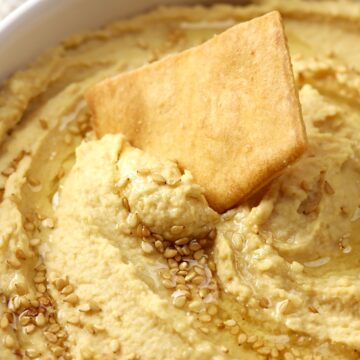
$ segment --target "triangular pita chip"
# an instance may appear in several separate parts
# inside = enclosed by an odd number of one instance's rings
[[[204,187],[209,204],[218,211],[222,212],[236,205],[267,183],[290,163],[300,156],[305,147],[306,137],[280,13],[274,11],[256,19],[236,25],[201,45],[132,71],[101,82],[89,90],[86,96],[93,118],[93,125],[99,136],[109,133],[123,132],[133,145],[158,156],[176,160],[181,167],[191,171],[197,183]]]

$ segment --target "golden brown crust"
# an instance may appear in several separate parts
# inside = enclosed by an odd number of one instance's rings
[[[98,135],[121,132],[125,134],[133,145],[159,156],[176,160],[181,166],[191,171],[197,183],[204,187],[209,204],[220,213],[227,210],[264,185],[305,150],[306,137],[281,18],[279,12],[272,12],[266,15],[235,26],[201,45],[130,72],[104,81],[90,89],[86,96],[93,118],[93,125]]]

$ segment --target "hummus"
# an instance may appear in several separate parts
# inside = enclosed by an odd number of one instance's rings
[[[99,31],[73,36],[45,54],[27,68],[14,74],[0,89],[0,196],[0,359],[11,359],[356,359],[360,357],[360,272],[360,4],[349,1],[267,1],[236,7],[228,5],[163,8],[135,18],[114,23]],[[283,15],[309,141],[307,152],[268,186],[246,203],[220,216],[209,207],[201,189],[186,169],[183,173],[175,163],[149,155],[131,146],[121,134],[95,139],[83,95],[90,86],[121,71],[127,71],[198,44],[238,22],[266,13],[277,8]]]

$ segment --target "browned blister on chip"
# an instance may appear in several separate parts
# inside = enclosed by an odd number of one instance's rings
[[[133,145],[158,156],[176,160],[181,167],[191,171],[197,183],[204,187],[209,204],[218,211],[222,212],[234,206],[267,183],[305,150],[306,137],[281,18],[278,12],[272,12],[263,16],[235,26],[201,45],[130,72],[103,81],[89,90],[86,97],[93,116],[93,125],[99,137],[107,133],[124,133]]]

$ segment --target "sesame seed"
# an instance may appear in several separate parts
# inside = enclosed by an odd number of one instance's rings
[[[55,356],[60,357],[62,354],[63,356],[64,350],[65,349],[60,346],[53,346],[55,347],[51,347],[51,351],[53,352]]]
[[[35,318],[35,322],[37,326],[41,327],[45,325],[47,322],[47,320],[44,314],[43,313],[39,313]]]
[[[154,244],[155,248],[161,253],[165,252],[164,251],[164,246],[162,242],[163,241],[157,240],[156,240]]]
[[[46,332],[48,331],[44,332],[44,335],[47,340],[52,343],[56,343],[57,341],[58,340],[56,335],[50,332]]]
[[[164,257],[167,258],[172,258],[176,256],[177,254],[177,250],[172,248],[166,248],[166,250],[164,252]]]
[[[263,355],[267,355],[271,353],[271,349],[268,347],[263,347],[257,350],[258,353]]]
[[[247,340],[247,338],[246,334],[243,334],[243,333],[239,335],[237,340],[239,345],[240,345],[244,344]]]
[[[236,325],[237,326],[231,327],[230,332],[232,335],[238,335],[240,332],[240,327]]]
[[[175,244],[179,246],[185,245],[189,242],[189,238],[184,237],[184,238],[179,239],[175,241]]]
[[[30,324],[26,326],[25,325],[24,330],[26,334],[32,334],[30,333],[34,332],[35,328],[35,325],[34,324]]]
[[[202,322],[210,322],[212,318],[211,317],[209,314],[201,314],[198,319]]]
[[[73,305],[73,306],[77,304],[79,300],[79,298],[76,294],[72,293],[73,294],[67,295],[64,299],[64,301],[69,303],[69,304]]]
[[[129,213],[130,211],[130,207],[129,202],[127,198],[128,197],[123,197],[122,200],[122,204],[125,210],[126,209]]]
[[[47,228],[52,229],[55,227],[55,223],[53,219],[51,218],[45,218],[42,222],[43,227]]]
[[[176,235],[178,235],[184,231],[185,227],[186,226],[180,225],[173,225],[170,229],[171,234]]]
[[[154,249],[151,243],[150,243],[143,241],[142,240],[141,245],[142,251],[147,254],[151,254],[154,250]]]
[[[47,329],[47,331],[55,334],[56,333],[60,330],[60,328],[59,324],[55,323],[53,324],[51,324]]]
[[[10,349],[15,348],[16,344],[15,339],[10,335],[6,335],[3,340],[3,342],[5,346],[6,347]]]
[[[257,336],[253,335],[252,334],[249,338],[248,336],[247,343],[252,344],[250,343],[255,343],[257,340]]]
[[[209,333],[209,329],[205,327],[201,327],[199,328],[201,332],[202,331],[204,334],[208,334]]]
[[[195,252],[193,256],[195,260],[200,260],[201,257],[204,256],[204,250],[199,250]]]
[[[171,258],[170,258],[166,261],[168,261],[168,264],[170,268],[178,268],[178,262],[175,260]]]
[[[7,262],[6,263],[11,267],[15,269],[20,269],[21,265],[20,261],[17,259],[9,259],[5,261]]]
[[[261,298],[259,301],[259,303],[260,307],[265,308],[269,308],[270,303],[268,299],[266,298]]]
[[[201,245],[199,244],[197,240],[191,240],[191,241],[189,245],[189,249],[192,251],[196,251],[201,249]]]
[[[210,291],[209,290],[208,288],[203,288],[199,289],[199,296],[203,299],[208,295]]]
[[[199,275],[195,276],[192,280],[192,283],[198,285],[202,284],[204,282],[205,278],[203,276]]]
[[[189,265],[187,262],[182,262],[181,264],[180,262],[179,268],[180,270],[184,270],[188,269]]]
[[[139,169],[137,170],[137,174],[140,175],[145,176],[151,174],[151,170],[149,169],[145,169],[146,168],[142,169]]]
[[[232,319],[227,319],[229,320],[224,321],[225,326],[232,327],[236,325],[236,321]]]
[[[156,184],[160,185],[164,185],[166,184],[166,180],[162,175],[158,174],[152,174],[152,179]]]
[[[182,296],[178,296],[174,298],[173,302],[174,306],[179,307],[177,308],[181,308],[186,304],[186,300],[187,300],[185,296],[181,295]]]
[[[9,324],[9,321],[5,315],[4,315],[1,320],[0,323],[0,327],[1,329],[5,329]]]
[[[74,287],[70,284],[68,285],[67,285],[62,289],[61,293],[65,295],[67,295],[73,292],[74,291]]]
[[[128,225],[133,228],[135,228],[139,223],[139,218],[137,213],[129,213],[129,214],[126,221],[127,221]]]
[[[67,281],[61,278],[57,278],[59,279],[54,280],[53,285],[54,283],[55,288],[59,291],[63,290],[66,285],[67,285]]]
[[[19,318],[19,322],[21,326],[25,326],[29,324],[31,320],[32,319],[28,316],[20,316]]]
[[[17,250],[16,248],[15,255],[16,256],[18,260],[26,260],[27,257],[25,253],[22,249],[18,248]]]
[[[163,286],[168,289],[170,289],[175,288],[175,284],[170,280],[166,279],[163,279],[162,282]]]
[[[27,349],[25,352],[26,355],[31,359],[33,359],[39,357],[41,354],[42,353],[34,349]]]

